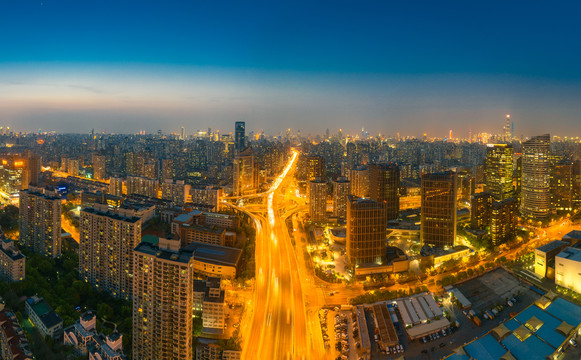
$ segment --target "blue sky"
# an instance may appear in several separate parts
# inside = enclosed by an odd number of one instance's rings
[[[578,14],[581,9],[579,2],[472,2],[312,1],[308,2],[152,1],[10,1],[0,1],[0,122],[21,130],[42,129],[85,132],[91,129],[134,133],[138,129],[176,131],[182,126],[192,131],[209,127],[231,130],[234,120],[247,120],[247,128],[276,133],[288,127],[310,133],[341,128],[352,133],[363,127],[374,133],[419,135],[423,132],[443,137],[450,128],[460,135],[480,131],[500,131],[506,112],[513,115],[516,133],[524,136],[542,132],[579,135],[581,78]]]

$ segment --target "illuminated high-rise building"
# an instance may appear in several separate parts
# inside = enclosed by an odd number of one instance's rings
[[[92,208],[83,208],[80,213],[79,244],[79,276],[81,280],[89,283],[98,290],[109,294],[114,297],[127,300],[131,299],[133,292],[133,250],[141,241],[141,218]]]
[[[157,179],[153,178],[149,178],[138,176],[128,176],[126,180],[127,190],[127,194],[130,195],[135,194],[145,196],[152,198],[157,198],[158,192],[158,183]]]
[[[493,195],[489,192],[480,192],[472,195],[471,200],[471,228],[476,229],[482,229],[490,224],[490,220],[492,213],[492,204],[494,203],[494,199]]]
[[[309,214],[312,221],[325,221],[326,219],[327,186],[327,183],[319,178],[309,182]]]
[[[115,196],[121,197],[123,194],[123,178],[114,176],[112,176],[109,180],[109,193]]]
[[[371,164],[369,167],[369,190],[370,198],[379,203],[383,203],[385,207],[386,219],[387,221],[399,218],[399,198],[400,176],[400,168],[395,164]]]
[[[239,122],[235,122],[235,152],[242,152],[246,148],[245,141],[245,122],[241,121],[237,121]]]
[[[21,190],[27,189],[30,181],[30,170],[28,164],[28,160],[22,157],[14,156],[7,156],[2,158],[0,166],[0,189],[12,196],[17,200],[18,198],[17,194]]]
[[[369,168],[366,166],[359,166],[361,167],[354,168],[349,171],[349,179],[351,183],[351,195],[364,198],[369,196]]]
[[[256,191],[258,188],[258,173],[255,165],[254,156],[251,148],[247,148],[235,156],[233,163],[233,195],[236,196],[250,193]]]
[[[348,262],[353,266],[358,266],[368,264],[382,264],[384,260],[387,243],[386,238],[386,228],[387,224],[384,204],[380,204],[369,198],[360,198],[349,195],[347,205],[346,249]]]
[[[167,180],[168,179],[173,180],[174,178],[174,166],[173,159],[169,158],[167,158],[161,160],[161,181]]]
[[[456,169],[457,177],[457,189],[458,189],[457,193],[458,199],[465,202],[470,202],[472,194],[474,194],[475,186],[475,179],[472,175],[472,169],[468,167],[460,167]]]
[[[521,206],[521,213],[524,217],[532,219],[541,220],[546,219],[550,214],[551,206],[550,183],[550,135],[547,134],[534,137],[523,143]]]
[[[508,113],[506,116],[506,120],[504,128],[504,138],[506,142],[511,143],[513,139],[513,129],[510,115]]]
[[[502,144],[488,144],[487,147],[485,165],[485,174],[487,190],[491,192],[496,200],[500,201],[513,196],[513,149],[512,145]]]
[[[98,155],[94,154],[92,157],[93,171],[93,178],[96,180],[102,180],[106,179],[106,157],[103,155]]]
[[[438,247],[449,247],[454,246],[456,235],[457,203],[457,188],[456,173],[451,171],[447,171],[440,173],[423,174],[421,181],[421,214],[420,237],[422,244],[432,245]]]
[[[182,206],[186,203],[189,198],[191,185],[185,184],[184,180],[179,180],[173,181],[170,179],[166,179],[161,185],[162,199],[169,200],[176,206]]]
[[[350,194],[350,181],[343,177],[339,177],[337,180],[333,181],[333,216],[342,219],[346,219],[347,209],[347,198]]]
[[[321,156],[314,156],[300,155],[297,169],[297,173],[299,180],[308,181],[306,182],[312,181],[318,178],[325,181],[326,175],[326,168],[325,159]]]
[[[179,239],[165,239],[159,238],[157,242],[142,241],[134,250],[133,311],[133,358],[141,360],[193,360],[193,350],[194,266],[193,252],[181,248]]]
[[[573,175],[573,163],[568,164],[559,164],[554,166],[551,176],[551,207],[558,213],[567,213],[573,210],[573,205],[574,182]]]
[[[19,241],[32,252],[38,254],[55,258],[61,256],[61,198],[56,193],[40,188],[31,187],[27,190],[20,191],[19,214]]]
[[[516,233],[518,222],[518,202],[516,198],[509,198],[502,201],[492,203],[491,213],[490,230],[491,240],[493,245],[496,246],[509,240],[516,235]]]

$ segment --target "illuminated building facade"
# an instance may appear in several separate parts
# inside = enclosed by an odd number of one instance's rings
[[[353,196],[349,196],[347,206],[346,248],[347,252],[347,258],[350,264],[357,267],[361,265],[370,264],[382,264],[384,260],[386,249],[386,228],[387,224],[384,205],[368,198],[360,198]]]
[[[490,232],[492,244],[495,246],[499,245],[513,238],[516,234],[518,222],[518,202],[516,198],[509,198],[502,201],[493,203],[492,206],[490,226]]]
[[[92,156],[93,172],[93,178],[96,180],[105,180],[106,178],[106,157],[103,155],[99,155],[95,154]]]
[[[183,206],[189,199],[190,190],[191,186],[187,184],[182,180],[174,181],[170,179],[165,179],[161,186],[162,195],[162,199],[169,200],[176,206]]]
[[[333,216],[341,219],[345,219],[347,214],[347,198],[350,194],[350,181],[343,177],[339,177],[338,179],[333,181]]]
[[[55,258],[61,256],[61,198],[55,193],[39,188],[31,187],[27,190],[20,191],[19,214],[19,241],[30,250],[34,253]]]
[[[0,166],[0,189],[5,193],[1,195],[9,200],[11,196],[18,193],[21,190],[27,189],[30,179],[30,172],[27,159],[16,156],[7,156],[2,158]]]
[[[482,229],[490,224],[491,217],[492,213],[492,204],[494,203],[494,199],[493,195],[489,192],[483,192],[472,195],[471,200],[471,228],[476,229]]]
[[[245,138],[245,122],[241,121],[237,121],[239,122],[235,122],[235,150],[238,154],[246,149]]]
[[[574,247],[567,247],[555,256],[555,284],[574,291],[577,293],[581,293],[581,249]]]
[[[258,175],[257,166],[255,166],[254,156],[251,147],[235,155],[233,166],[233,195],[236,196],[247,194],[254,192],[258,189]]]
[[[574,182],[573,171],[573,164],[559,164],[554,166],[551,176],[551,207],[558,213],[567,213],[572,211],[573,207]]]
[[[379,203],[383,203],[385,208],[386,217],[387,221],[399,218],[399,200],[400,172],[399,167],[395,164],[371,164],[369,167],[369,190],[370,198]]]
[[[326,214],[327,190],[327,183],[320,179],[316,179],[309,182],[309,214],[312,221],[325,221],[327,217]]]
[[[211,211],[217,211],[220,207],[220,202],[223,196],[224,196],[222,187],[214,186],[209,186],[201,188],[192,187],[190,190],[191,197],[191,201],[194,206],[206,206],[210,207]]]
[[[81,212],[80,222],[79,265],[79,278],[89,283],[99,291],[105,292],[117,298],[128,300],[132,298],[133,270],[133,249],[139,244],[141,237],[141,219],[137,217],[130,217],[111,212],[106,212],[92,208],[83,208]]]
[[[523,143],[522,178],[521,203],[521,213],[524,217],[532,219],[541,220],[545,219],[550,215],[551,209],[550,182],[550,148],[551,146],[549,133],[544,135],[534,137]]]
[[[115,196],[121,197],[123,194],[123,178],[119,177],[111,177],[109,180],[109,193]]]
[[[512,145],[502,144],[488,144],[486,149],[485,172],[486,184],[487,190],[493,194],[495,200],[500,201],[513,196],[513,149]]]
[[[193,319],[194,269],[192,252],[181,249],[179,240],[167,239],[159,239],[158,243],[141,242],[134,250],[133,317],[133,358],[143,360],[193,360]]]
[[[149,178],[138,176],[128,176],[126,181],[127,187],[127,194],[130,195],[134,194],[141,195],[152,198],[157,198],[158,192],[158,181],[154,178]]]
[[[359,166],[361,167],[354,168],[349,171],[349,178],[351,182],[351,195],[364,198],[369,196],[369,168],[366,166]]]
[[[421,184],[421,214],[420,237],[422,245],[428,244],[438,247],[450,247],[454,246],[456,237],[457,195],[456,173],[451,171],[437,173],[423,174]]]
[[[20,250],[16,246],[13,240],[6,238],[0,230],[0,281],[11,282],[21,281],[25,279],[25,268],[26,258]]]

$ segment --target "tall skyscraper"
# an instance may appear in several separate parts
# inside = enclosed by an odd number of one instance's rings
[[[351,169],[349,173],[349,179],[351,182],[351,195],[364,198],[369,196],[369,168],[366,166],[362,166]]]
[[[39,185],[41,169],[41,158],[39,154],[33,153],[29,150],[26,151],[26,156],[28,164],[29,172],[28,184],[22,184],[26,185],[23,189],[28,187],[29,184],[35,186]]]
[[[309,182],[309,214],[312,221],[326,221],[326,211],[327,189],[327,183],[319,178]]]
[[[516,233],[518,222],[518,202],[516,198],[509,198],[502,201],[493,203],[492,207],[490,229],[492,244],[496,246],[510,240]]]
[[[370,198],[379,203],[384,203],[387,221],[397,219],[399,215],[399,197],[400,175],[399,167],[395,164],[371,164],[369,167],[369,188]]]
[[[387,225],[384,205],[367,198],[360,198],[353,196],[349,196],[347,204],[347,234],[346,241],[347,259],[352,266],[358,266],[368,264],[382,264],[384,260],[387,243],[386,238],[386,227]]]
[[[338,218],[342,219],[346,219],[347,211],[347,204],[348,200],[347,198],[350,194],[350,181],[343,177],[339,177],[337,180],[333,181],[333,215]]]
[[[508,113],[506,116],[506,120],[504,128],[504,138],[506,142],[511,143],[513,139],[513,129],[510,115]]]
[[[539,220],[545,219],[549,216],[551,207],[550,184],[550,135],[547,134],[534,137],[523,143],[522,178],[521,203],[521,213],[524,217]]]
[[[134,249],[133,316],[133,358],[141,360],[193,360],[193,327],[194,261],[193,252],[181,249],[179,240],[160,238],[158,243],[142,242]]]
[[[61,253],[61,200],[55,192],[47,191],[41,188],[31,187],[27,190],[20,191],[19,228],[19,241],[25,246],[33,252],[45,256],[56,257],[60,257]]]
[[[237,152],[241,152],[246,148],[245,141],[245,122],[241,121],[237,121],[239,122],[235,122],[235,151]]]
[[[93,178],[96,180],[102,180],[106,179],[106,157],[103,155],[96,155],[96,154],[92,156],[93,172]]]
[[[297,170],[297,174],[300,180],[309,182],[314,180],[318,178],[322,180],[326,180],[326,168],[325,159],[321,156],[316,156],[300,155]]]
[[[440,173],[423,174],[421,181],[421,215],[420,236],[422,245],[426,244],[438,247],[449,247],[454,246],[456,235],[457,203],[457,194],[456,173],[451,171],[447,171]]]
[[[258,173],[255,165],[254,156],[251,148],[247,148],[241,152],[236,154],[233,163],[233,195],[236,196],[250,193],[254,191],[258,188]]]
[[[491,192],[496,200],[501,201],[514,195],[513,188],[513,149],[512,145],[502,144],[488,144],[486,152],[485,169],[485,174],[487,190]]]
[[[89,283],[98,290],[109,294],[114,297],[127,300],[131,299],[133,292],[133,250],[139,243],[141,239],[141,219],[134,216],[125,216],[121,214],[90,208],[83,208],[81,212],[80,220],[79,267],[79,278]]]

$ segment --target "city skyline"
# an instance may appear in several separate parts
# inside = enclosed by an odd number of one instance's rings
[[[363,127],[371,134],[400,134],[418,137],[425,133],[445,138],[451,128],[458,137],[502,128],[505,113],[514,115],[516,137],[546,133],[580,136],[575,132],[580,108],[581,73],[573,60],[579,56],[579,49],[568,45],[575,37],[573,16],[580,5],[568,2],[553,6],[509,4],[479,8],[477,4],[446,8],[428,2],[412,7],[404,4],[372,3],[356,8],[349,3],[252,6],[237,4],[186,4],[174,1],[162,7],[145,1],[136,6],[106,2],[96,4],[47,1],[3,4],[0,8],[4,14],[27,14],[26,18],[5,15],[0,26],[5,51],[0,61],[0,123],[22,131],[35,131],[40,128],[51,131],[84,133],[89,129],[118,133],[134,133],[142,129],[177,133],[183,125],[188,131],[210,127],[226,129],[234,121],[247,121],[250,131],[264,129],[267,134],[278,134],[290,127],[305,134],[323,133],[327,128],[343,129],[345,133],[357,133]]]

